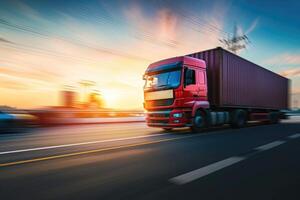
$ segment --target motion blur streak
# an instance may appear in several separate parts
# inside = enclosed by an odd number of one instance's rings
[[[299,197],[298,191],[300,160],[299,156],[294,156],[300,154],[300,141],[298,135],[300,131],[300,118],[296,116],[275,125],[265,125],[258,123],[252,123],[241,129],[233,129],[222,127],[208,130],[203,134],[190,134],[184,129],[167,134],[162,134],[159,129],[147,128],[144,123],[112,124],[59,127],[36,129],[32,132],[4,135],[0,135],[0,151],[4,151],[56,145],[64,143],[75,143],[96,140],[112,140],[111,142],[25,152],[5,155],[0,155],[0,162],[2,166],[0,172],[0,182],[1,198],[6,199],[95,199],[181,199],[189,197],[199,197],[199,193],[203,199],[257,199],[264,197],[276,196],[280,199],[292,199],[292,197]],[[184,177],[184,181],[192,181],[187,184],[177,185],[168,181],[173,178],[191,172],[200,168],[194,177]],[[114,138],[136,137],[136,139],[113,141]],[[153,137],[137,138],[141,136],[148,136],[159,134],[161,135]],[[264,145],[269,145],[264,147],[265,151],[255,150]],[[238,159],[227,160],[230,158],[247,158],[242,161]],[[285,141],[279,145],[278,141]]]
[[[54,159],[63,158],[73,156],[75,156],[87,154],[99,152],[109,151],[112,150],[116,150],[124,148],[136,147],[144,145],[154,144],[164,142],[182,139],[187,138],[195,137],[198,135],[189,135],[191,136],[178,137],[174,138],[164,139],[159,140],[150,142],[145,142],[134,144],[126,145],[115,147],[100,149],[98,149],[87,151],[73,153],[47,157],[37,158],[29,160],[23,160],[14,162],[6,163],[2,163],[1,162],[0,167],[4,167],[9,166],[23,164],[34,162],[49,160]]]
[[[0,155],[16,153],[26,152],[31,151],[35,151],[48,149],[61,148],[65,147],[76,146],[92,144],[99,143],[112,142],[125,140],[136,139],[143,138],[159,136],[164,135],[166,134],[156,134],[154,135],[150,135],[140,136],[125,138],[111,139],[107,140],[95,141],[86,142],[82,143],[66,144],[59,145],[55,146],[41,147],[29,149],[24,149],[8,151],[4,152],[0,152]]]

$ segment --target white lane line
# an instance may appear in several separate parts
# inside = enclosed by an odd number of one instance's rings
[[[299,132],[298,134],[296,134],[288,136],[288,138],[293,139],[300,137],[300,136]]]
[[[284,141],[283,141],[277,140],[279,141],[275,141],[261,146],[255,148],[255,150],[263,151],[271,149],[280,145],[286,142]]]
[[[178,185],[182,185],[198,179],[208,175],[222,169],[232,165],[246,159],[248,157],[241,157],[235,156],[237,157],[231,157],[214,163],[206,166],[187,173],[177,176],[173,178],[169,179],[170,182]],[[285,143],[287,141],[278,140],[255,148],[255,150],[263,151],[271,149]],[[295,138],[300,137],[300,134],[295,134],[288,137],[292,138]]]
[[[239,162],[247,158],[243,157],[231,157],[226,159],[225,159],[209,165],[195,170],[181,175],[175,177],[169,180],[171,182],[178,185],[182,185],[190,182],[205,176],[215,172],[229,166]]]
[[[120,138],[103,140],[91,141],[87,142],[75,143],[59,145],[52,146],[40,147],[25,149],[15,150],[0,152],[0,155],[8,154],[25,152],[42,150],[46,150],[51,149],[68,147],[84,145],[91,144],[101,143],[112,142],[129,140],[136,139],[146,138],[153,137],[170,135],[172,133],[162,133],[164,134],[147,135],[137,136],[124,138]]]

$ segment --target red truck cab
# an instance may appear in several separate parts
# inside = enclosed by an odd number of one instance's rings
[[[202,60],[186,56],[182,56],[159,61],[149,65],[145,73],[144,78],[146,81],[144,88],[144,100],[145,98],[144,106],[147,111],[146,119],[148,126],[159,127],[166,129],[181,127],[192,126],[193,122],[192,120],[195,113],[198,108],[209,109],[209,103],[207,99],[207,88],[206,67],[206,63]]]

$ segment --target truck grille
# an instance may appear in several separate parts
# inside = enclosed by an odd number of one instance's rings
[[[163,119],[149,119],[147,122],[151,124],[151,123],[158,124],[168,124],[169,120]]]
[[[175,99],[162,99],[158,100],[152,100],[146,101],[146,108],[149,107],[165,106],[169,106],[173,104],[174,100]]]
[[[159,118],[169,118],[169,115],[171,114],[167,113],[150,113],[149,112],[148,117],[152,118],[150,117]]]
[[[164,125],[162,124],[167,124],[169,123],[169,119],[171,111],[169,110],[165,110],[163,111],[151,111],[147,113],[147,123],[150,124],[159,124]]]

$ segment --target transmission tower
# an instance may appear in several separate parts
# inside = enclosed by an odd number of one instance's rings
[[[246,44],[247,46],[250,42],[246,34],[242,33],[243,34],[238,33],[238,28],[236,24],[235,24],[233,32],[233,36],[231,38],[229,37],[226,39],[220,39],[219,41],[224,44],[226,49],[236,54],[238,53],[238,51],[246,48]]]

